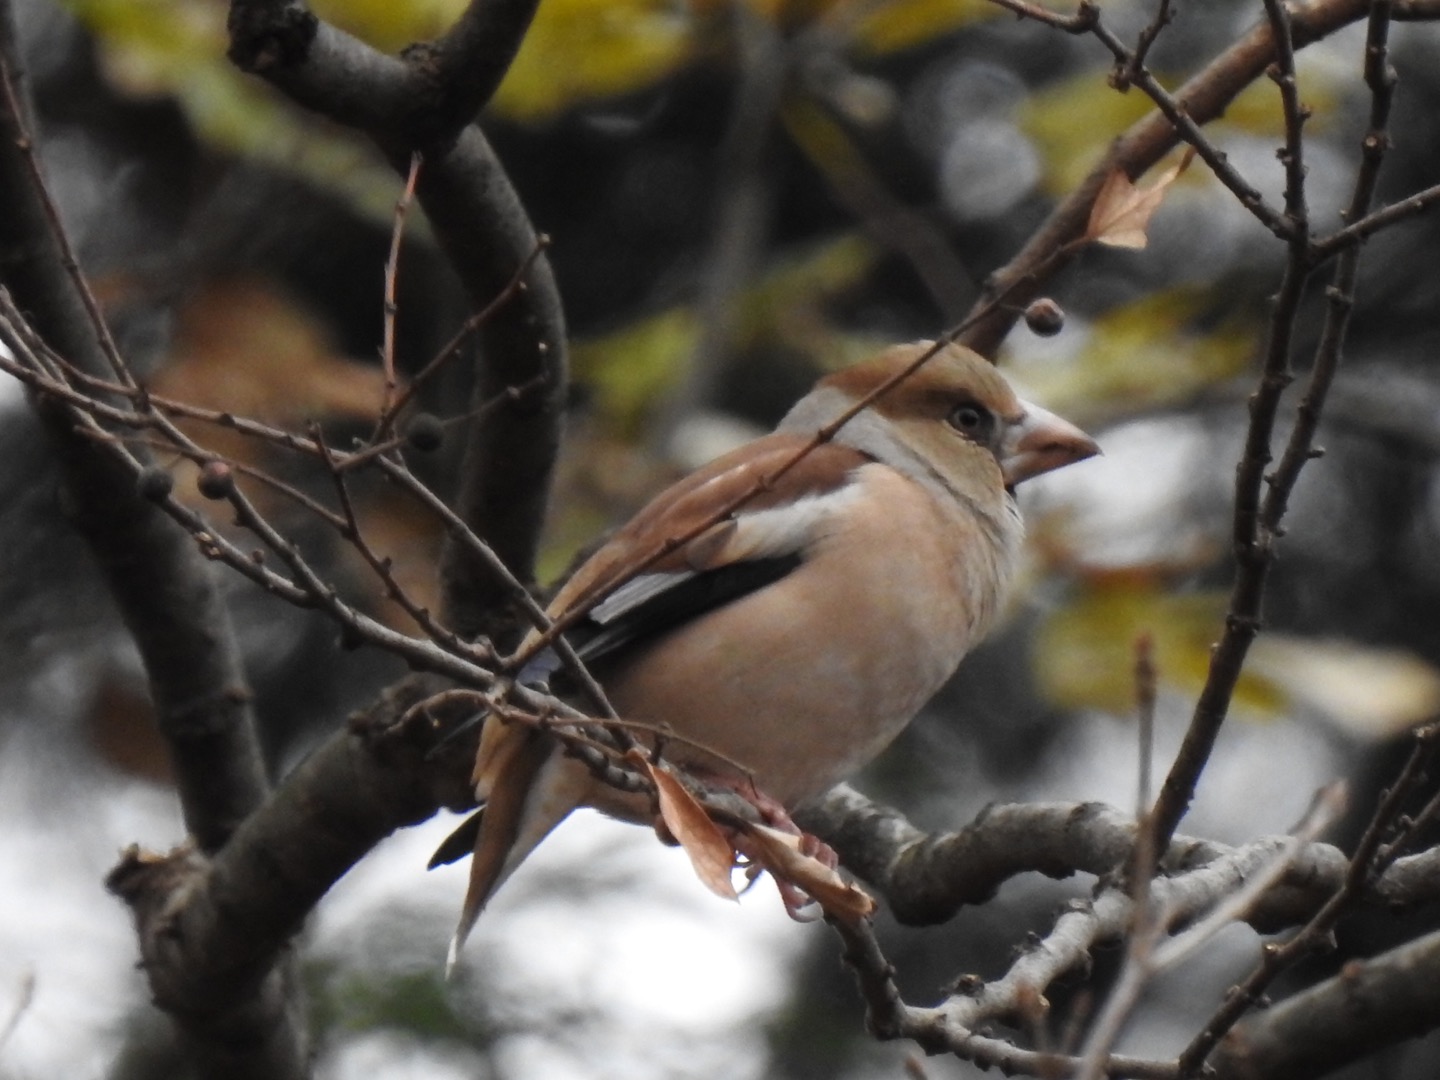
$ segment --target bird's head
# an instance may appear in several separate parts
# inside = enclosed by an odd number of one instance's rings
[[[1025,480],[1099,453],[1099,446],[1079,428],[1048,411],[1020,399],[995,366],[962,345],[947,344],[920,368],[840,429],[835,439],[930,484],[938,483],[954,497],[985,502]],[[915,362],[934,343],[923,341],[891,347],[875,358],[826,377],[786,418],[781,429],[812,431],[829,422]]]

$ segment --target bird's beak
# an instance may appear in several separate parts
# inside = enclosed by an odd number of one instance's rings
[[[1024,403],[1024,418],[1017,423],[1012,424],[1001,445],[1000,462],[1006,486],[1013,487],[1022,481],[1061,467],[1100,454],[1100,448],[1095,441],[1076,426],[1037,406]]]

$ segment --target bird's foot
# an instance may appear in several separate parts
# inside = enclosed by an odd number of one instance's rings
[[[783,804],[748,784],[744,791],[737,789],[760,813],[763,823],[784,833],[800,838],[800,854],[817,860],[829,870],[838,869],[839,859],[837,853],[821,839],[803,830],[793,819]]]
[[[798,839],[798,851],[801,856],[815,860],[827,870],[834,871],[839,867],[839,856],[828,844],[799,827],[781,802],[760,790],[748,780],[740,780],[708,775],[705,779],[734,792],[756,809],[763,825]],[[824,916],[821,906],[803,889],[780,875],[771,872],[787,913],[796,922],[812,922]],[[746,876],[752,885],[764,871],[766,861],[761,851],[754,849],[743,832],[737,832],[733,838],[736,851],[747,859]]]

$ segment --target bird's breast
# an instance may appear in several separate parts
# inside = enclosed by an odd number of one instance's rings
[[[1010,574],[1010,556],[960,511],[940,505],[924,488],[882,465],[866,465],[851,478],[860,488],[828,519],[818,522],[799,567],[782,579],[672,631],[628,660],[606,680],[611,699],[622,716],[669,726],[676,734],[668,743],[670,758],[704,769],[752,774],[762,791],[790,805],[830,787],[874,758],[940,687],[993,617]]]

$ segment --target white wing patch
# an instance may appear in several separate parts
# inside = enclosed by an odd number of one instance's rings
[[[602,625],[609,624],[621,616],[682,582],[695,576],[695,571],[659,572],[642,574],[618,587],[590,611],[589,618]]]
[[[743,509],[736,518],[721,524],[696,539],[686,550],[687,561],[697,569],[707,569],[748,560],[806,554],[828,531],[831,520],[862,496],[861,486],[852,472],[840,487],[826,493],[806,496],[792,503],[747,513]]]

